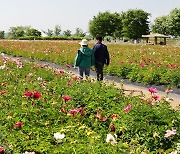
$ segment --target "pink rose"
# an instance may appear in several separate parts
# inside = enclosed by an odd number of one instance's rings
[[[83,108],[81,107],[79,108],[77,108],[69,111],[68,113],[72,115],[74,118],[75,114],[80,113],[82,116],[83,112]]]
[[[68,64],[66,64],[66,67],[68,68],[72,67]]]
[[[69,82],[66,84],[71,85],[72,85],[72,82]]]
[[[72,99],[72,97],[64,95],[62,95],[62,98],[66,101],[68,101]]]
[[[126,113],[129,112],[129,111],[132,107],[132,105],[128,105],[124,107],[124,110]]]
[[[172,132],[171,130],[167,130],[165,136],[163,137],[167,138],[176,134],[176,130],[172,128]]]
[[[149,91],[149,92],[153,93],[157,93],[157,89],[156,88],[152,88],[152,87],[148,89]]]

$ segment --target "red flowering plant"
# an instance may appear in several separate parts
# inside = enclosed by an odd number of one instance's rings
[[[29,97],[37,99],[41,98],[42,95],[40,95],[42,94],[37,91],[31,92],[32,91],[27,91],[27,93],[26,91],[24,95],[27,97]]]

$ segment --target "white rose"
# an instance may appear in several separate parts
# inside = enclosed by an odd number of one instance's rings
[[[65,136],[65,134],[63,132],[62,134],[58,132],[56,133],[54,133],[54,137],[58,142],[62,142],[62,141]]]
[[[115,145],[117,142],[114,137],[113,135],[109,134],[107,134],[106,141],[108,143],[112,143],[110,144]]]

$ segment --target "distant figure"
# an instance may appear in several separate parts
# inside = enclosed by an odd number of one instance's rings
[[[97,79],[98,81],[103,80],[103,71],[104,65],[105,63],[108,67],[110,61],[109,54],[108,50],[106,45],[102,44],[102,38],[101,36],[97,36],[96,39],[97,42],[93,48],[95,60],[95,67],[97,75]]]
[[[80,74],[82,80],[84,72],[85,74],[86,77],[90,75],[90,70],[91,66],[93,66],[95,62],[94,59],[94,54],[92,50],[92,48],[91,50],[88,46],[88,41],[85,39],[84,39],[79,43],[81,46],[81,48],[79,49],[75,59],[75,66],[78,66],[79,68],[79,76]]]

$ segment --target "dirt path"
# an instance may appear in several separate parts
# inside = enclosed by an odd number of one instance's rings
[[[148,91],[148,87],[144,87],[144,86],[137,85],[130,83],[127,82],[127,83],[122,82],[119,78],[106,75],[105,74],[105,79],[104,81],[111,84],[112,83],[118,88],[122,88],[122,84],[125,90],[125,94],[128,95],[131,93],[134,95],[142,95],[142,92],[147,100],[148,97],[149,99],[150,97],[150,92]],[[40,64],[49,64],[50,69],[51,68],[62,69],[66,69],[66,71],[69,71],[74,74],[78,74],[78,70],[76,69],[70,68],[72,69],[67,69],[59,65],[52,63],[43,61],[28,59],[29,58],[16,57],[12,57],[14,56],[4,54],[4,57],[7,57],[12,59],[15,60],[18,58],[19,58],[24,61],[33,62]],[[180,109],[178,106],[180,106],[180,100],[179,89],[175,89],[177,93],[171,93],[167,96],[173,100],[171,101],[170,102],[170,103],[173,109]],[[157,94],[160,98],[160,99],[164,97],[166,94],[166,93],[162,91],[164,90],[160,91],[158,90]],[[95,78],[96,77],[96,73],[93,71],[91,71],[91,78]]]
[[[132,91],[133,93],[133,95],[141,95],[141,91],[144,94],[146,99],[150,98],[151,96],[151,95],[147,88],[133,85],[125,84],[123,84],[124,89],[128,91],[125,91],[125,95],[126,93],[127,95],[131,93]],[[180,96],[177,94],[169,94],[169,98],[173,99],[170,102],[171,105],[173,109],[177,109],[175,110],[179,109],[178,107],[180,104]],[[155,94],[158,95],[160,98],[161,99],[167,94],[164,92],[159,91]],[[115,85],[118,87],[121,87],[121,84],[116,82],[115,81]],[[134,93],[133,91],[134,89]]]

